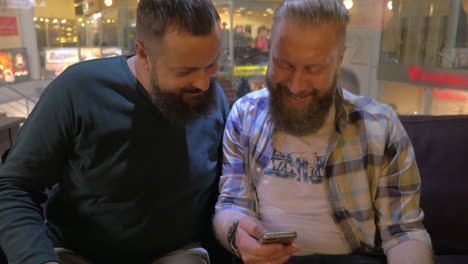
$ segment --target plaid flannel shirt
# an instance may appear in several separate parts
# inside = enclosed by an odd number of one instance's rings
[[[336,131],[327,148],[327,159],[324,178],[324,190],[331,209],[332,218],[344,234],[353,251],[365,251],[383,248],[385,252],[393,246],[408,240],[422,240],[431,246],[431,240],[422,223],[424,214],[419,205],[420,195],[420,177],[415,158],[414,150],[407,134],[393,109],[389,106],[364,97],[360,97],[344,91],[344,105],[337,106]],[[258,201],[256,189],[272,156],[274,148],[272,141],[275,128],[269,114],[269,93],[266,88],[244,96],[235,103],[228,118],[223,141],[224,155],[222,175],[220,181],[220,193],[215,210],[236,209],[250,216],[258,218]]]

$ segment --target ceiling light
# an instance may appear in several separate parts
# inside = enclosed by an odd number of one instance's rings
[[[348,10],[352,8],[354,4],[352,0],[346,0],[344,1],[343,2],[345,6],[347,10],[348,8]]]
[[[390,10],[394,9],[393,8],[393,1],[389,1],[387,4],[387,8]]]

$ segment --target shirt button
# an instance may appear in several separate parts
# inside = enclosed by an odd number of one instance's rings
[[[257,170],[258,174],[259,173],[261,172],[261,168],[258,167]]]

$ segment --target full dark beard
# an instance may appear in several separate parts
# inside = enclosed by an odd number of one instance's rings
[[[332,105],[335,98],[335,94],[338,88],[337,84],[338,74],[333,81],[332,88],[328,90],[326,94],[314,96],[312,100],[305,106],[300,108],[290,104],[286,101],[285,94],[291,93],[284,83],[280,83],[273,85],[270,79],[267,76],[267,86],[270,93],[270,112],[272,120],[275,124],[277,129],[284,131],[293,135],[303,135],[317,132],[321,128],[322,128],[327,118]]]
[[[198,119],[206,116],[211,113],[213,109],[217,107],[217,94],[214,80],[211,81],[208,89],[190,102],[184,101],[183,97],[184,93],[194,93],[199,89],[192,87],[183,87],[179,93],[162,92],[156,80],[151,80],[151,97],[154,104],[165,118],[170,122],[178,126],[182,127]]]

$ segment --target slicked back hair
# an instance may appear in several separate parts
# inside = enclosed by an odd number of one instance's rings
[[[286,21],[305,28],[327,24],[335,24],[339,26],[340,34],[341,34],[340,38],[344,47],[344,43],[346,38],[346,29],[350,19],[350,14],[341,0],[284,0],[284,2],[280,5],[276,11],[273,21],[272,34],[275,34],[275,28],[280,21]]]
[[[204,36],[209,35],[215,26],[218,26],[220,18],[211,0],[140,0],[137,9],[137,40],[144,42],[146,40],[161,39],[168,30],[172,27],[182,33],[188,33],[195,36]]]

